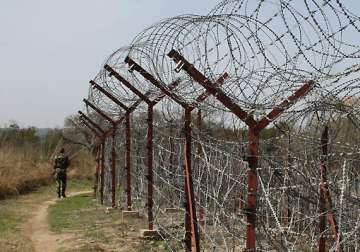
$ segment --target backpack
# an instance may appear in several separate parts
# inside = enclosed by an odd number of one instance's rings
[[[54,168],[57,169],[65,170],[66,169],[68,165],[67,158],[65,156],[61,155],[55,158],[55,163]]]

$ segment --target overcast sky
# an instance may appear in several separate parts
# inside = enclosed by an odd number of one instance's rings
[[[76,0],[0,0],[0,127],[6,125],[11,120],[17,121],[21,126],[52,127],[61,127],[65,117],[83,108],[82,98],[87,96],[88,81],[95,76],[104,60],[116,49],[130,43],[134,36],[146,27],[164,18],[182,14],[206,14],[218,1],[212,0]]]

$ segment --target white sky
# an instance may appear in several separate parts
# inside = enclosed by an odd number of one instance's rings
[[[206,14],[219,1],[213,0],[77,0],[0,0],[0,127],[6,125],[11,120],[17,121],[21,126],[52,127],[61,127],[65,117],[83,108],[82,98],[87,96],[88,81],[97,74],[103,61],[116,49],[130,43],[134,36],[146,27],[164,18],[184,14]]]

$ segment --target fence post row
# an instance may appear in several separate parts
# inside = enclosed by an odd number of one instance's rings
[[[185,139],[184,156],[185,190],[186,206],[185,225],[186,231],[185,235],[186,251],[200,251],[198,230],[197,223],[196,212],[196,208],[193,187],[191,165],[191,113],[194,108],[199,105],[199,103],[205,100],[209,95],[207,91],[200,95],[196,100],[196,102],[191,104],[186,102],[183,98],[173,93],[171,89],[156,79],[133,60],[129,57],[126,57],[125,61],[133,71],[136,71],[140,74],[147,80],[160,90],[167,96],[184,108],[184,129]]]
[[[90,126],[90,129],[94,128],[94,132],[98,137],[100,142],[99,147],[99,155],[100,175],[100,203],[103,204],[104,188],[104,135],[105,133],[103,129],[81,111],[77,111],[80,115],[80,119],[85,123]],[[97,133],[96,130],[100,131],[100,134]]]
[[[116,188],[115,178],[116,160],[116,155],[115,151],[116,145],[115,140],[116,128],[116,124],[114,120],[107,115],[101,110],[89,101],[87,99],[83,99],[86,105],[90,107],[99,114],[99,115],[112,124],[112,143],[111,168],[112,180],[111,184],[112,198],[112,207],[115,208],[116,206],[115,198]],[[103,146],[102,150],[103,154],[105,151],[105,145],[103,142]]]
[[[186,151],[191,151],[191,149],[186,146],[186,144],[189,144],[189,141],[185,141],[185,156],[185,157],[189,155],[190,159],[184,159],[185,181],[185,194],[186,202],[185,229],[186,227],[185,239],[186,251],[192,251],[192,244],[196,251],[200,251],[198,244],[199,244],[197,227],[196,220],[196,214],[195,210],[193,194],[192,179],[189,175],[191,174],[191,161],[191,154],[186,156]],[[146,79],[170,98],[180,105],[186,110],[188,104],[180,97],[170,91],[162,84],[156,80],[153,76],[148,73],[132,60],[128,56],[124,61],[130,65],[132,70],[138,72]],[[190,141],[191,143],[191,131],[185,131],[185,137],[186,139],[190,137]],[[186,117],[186,111],[185,114]]]
[[[97,89],[104,94],[123,109],[126,111],[124,117],[120,118],[121,119],[113,123],[112,138],[113,138],[112,159],[115,160],[116,158],[115,144],[116,128],[117,124],[121,122],[125,119],[125,149],[126,147],[125,154],[125,168],[127,172],[127,183],[126,187],[127,197],[127,210],[132,210],[131,187],[131,126],[130,115],[136,108],[140,104],[141,100],[136,102],[132,106],[128,107],[117,99],[110,93],[97,84],[95,81],[91,80],[90,82],[93,87]],[[115,169],[116,165],[114,160],[112,167],[113,167],[112,173],[113,193],[112,195],[113,199],[113,205],[115,208]],[[115,73],[111,71],[109,75],[110,77]]]
[[[153,215],[153,183],[154,185],[153,176],[153,109],[155,105],[165,97],[165,95],[161,95],[154,99],[155,100],[150,100],[148,96],[151,93],[146,93],[144,94],[128,81],[124,78],[109,65],[105,65],[104,67],[107,71],[124,85],[132,92],[148,105],[147,122],[147,146],[146,144],[147,152],[147,159],[148,173],[146,176],[148,183],[148,203],[147,201],[148,214],[149,230],[153,230],[154,226]],[[172,90],[180,83],[176,81],[169,85],[169,89]]]
[[[200,251],[199,233],[196,212],[196,205],[193,186],[191,162],[192,157],[191,148],[192,143],[191,136],[191,114],[194,109],[209,96],[212,95],[248,126],[248,155],[249,169],[247,173],[247,206],[243,210],[247,217],[246,251],[256,251],[256,225],[257,193],[257,171],[259,159],[259,146],[260,132],[264,129],[300,98],[305,96],[314,86],[314,82],[310,80],[306,82],[290,96],[277,105],[265,116],[260,119],[254,118],[234,102],[220,87],[228,76],[225,72],[217,81],[213,82],[208,79],[173,48],[167,55],[177,63],[177,71],[184,70],[197,82],[206,89],[194,102],[188,102],[182,97],[172,91],[180,83],[176,81],[167,86],[159,81],[129,57],[124,60],[132,71],[136,71],[164,94],[153,100],[149,99],[150,91],[144,94],[108,65],[105,65],[105,69],[110,72],[109,76],[113,76],[140,98],[130,107],[126,106],[94,81],[90,81],[91,85],[102,93],[126,111],[125,116],[118,121],[114,120],[89,101],[85,99],[82,100],[102,117],[113,125],[110,132],[112,137],[112,147],[111,156],[112,166],[111,170],[112,176],[112,206],[116,207],[115,199],[116,141],[116,127],[118,123],[125,119],[125,137],[126,141],[125,164],[127,172],[127,207],[130,211],[132,207],[131,200],[131,134],[130,115],[142,101],[148,104],[147,117],[147,159],[148,173],[146,177],[148,184],[148,197],[147,202],[149,227],[150,231],[154,228],[153,211],[153,128],[153,108],[163,98],[167,96],[181,106],[184,110],[184,172],[185,178],[184,187],[186,202],[185,228],[186,230],[185,237],[186,251]],[[326,245],[325,233],[326,229],[325,216],[326,214],[336,243],[336,251],[342,251],[341,244],[341,237],[339,233],[335,215],[332,208],[332,202],[330,193],[328,189],[326,175],[327,171],[326,162],[328,154],[328,126],[325,126],[321,139],[322,156],[320,164],[321,179],[319,188],[320,194],[319,208],[320,212],[319,221],[319,228],[320,234],[318,244],[319,251],[325,251]],[[79,110],[81,122],[92,131],[100,139],[100,146],[97,151],[97,174],[101,169],[101,183],[100,198],[103,205],[104,175],[104,157],[105,145],[104,141],[107,134],[95,123]],[[198,126],[201,127],[201,109],[198,113]],[[197,153],[201,154],[201,147],[199,142]]]
[[[102,132],[102,146],[101,150],[102,154],[102,164],[104,164],[104,139],[110,136],[115,137],[115,130],[113,129],[125,120],[125,137],[126,141],[125,146],[126,146],[125,159],[125,168],[127,171],[127,189],[125,190],[127,193],[127,205],[129,210],[131,210],[131,172],[130,168],[131,152],[130,147],[131,149],[131,136],[130,119],[129,115],[133,112],[142,101],[141,99],[136,101],[128,107],[122,103],[111,94],[101,87],[93,80],[89,82],[93,87],[97,89],[103,93],[112,100],[118,105],[126,111],[125,115],[119,119],[113,122],[114,127],[105,132],[97,125],[93,122],[80,111],[79,113],[83,116],[90,120],[97,129]],[[103,192],[104,184],[103,186],[104,178],[104,172],[102,172],[102,178],[101,204],[103,204]],[[152,93],[149,91],[145,93],[146,97]],[[110,76],[114,74],[113,72],[110,72]]]
[[[181,55],[173,49],[168,53],[168,57],[172,58],[178,67],[178,72],[182,69],[186,71],[192,78],[202,86],[240,119],[248,125],[249,129],[249,155],[248,160],[249,164],[248,177],[248,184],[247,207],[243,210],[247,216],[246,249],[247,251],[256,252],[256,233],[255,229],[256,219],[256,206],[257,184],[257,175],[258,159],[259,137],[261,131],[299,98],[306,95],[313,87],[314,82],[310,81],[306,83],[291,96],[278,105],[274,107],[270,113],[258,121],[253,118],[254,117],[246,112],[239,106],[218,87],[208,79],[191,64]]]
[[[112,139],[112,199],[113,207],[115,207],[115,194],[116,180],[115,182],[116,174],[116,135],[117,123],[113,121]],[[98,90],[123,109],[127,112],[130,109],[111,94],[111,93],[107,91],[99,85],[93,80],[91,80],[90,83],[93,87],[94,88]],[[130,207],[131,205],[131,198],[130,200]],[[126,165],[126,167],[130,167],[128,166]]]
[[[101,156],[100,158],[101,153],[101,149],[100,145],[95,145],[94,147],[96,150],[96,159],[95,157],[96,164],[96,168],[94,184],[93,188],[94,190],[94,195],[96,195],[97,194],[98,184],[100,169],[100,165]],[[101,141],[101,135],[89,124],[83,119],[82,119],[80,115],[79,120],[80,118],[80,123],[83,124]],[[78,124],[76,125],[80,128],[82,127]]]

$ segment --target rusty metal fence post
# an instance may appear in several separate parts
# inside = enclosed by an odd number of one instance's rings
[[[199,136],[197,147],[197,156],[198,154],[197,163],[197,169],[199,173],[200,171],[200,159],[202,156],[202,146],[200,140],[201,142],[202,132],[202,119],[203,121],[202,113],[201,109],[198,109],[197,113],[196,122],[199,134],[198,132],[198,136]],[[200,204],[204,204],[206,203],[201,201],[203,200],[201,196],[202,195],[198,195],[198,199],[200,207],[199,212],[199,223],[202,228],[205,226],[205,208]],[[202,180],[201,183],[203,182]],[[200,234],[200,229],[199,232]]]
[[[112,142],[111,161],[111,165],[112,167],[111,171],[112,177],[112,207],[115,208],[116,206],[116,127],[114,124],[112,135]]]
[[[245,210],[247,218],[246,247],[246,251],[251,252],[256,252],[256,216],[257,176],[259,138],[260,132],[266,127],[299,98],[306,95],[310,91],[313,86],[313,80],[306,83],[291,96],[275,107],[265,116],[259,120],[255,120],[252,115],[248,114],[229,97],[214,83],[209,80],[181,55],[173,49],[168,53],[168,57],[174,60],[177,65],[179,66],[178,71],[182,69],[186,71],[192,78],[202,86],[248,126],[249,130],[249,159],[248,182],[247,208]]]
[[[247,235],[246,246],[248,251],[256,251],[256,229],[255,231],[256,223],[256,213],[257,181],[258,156],[259,140],[259,133],[256,128],[250,127],[249,130],[249,157],[248,155],[249,168],[247,172],[248,179],[247,196],[247,206],[244,212],[247,217]]]
[[[94,191],[94,195],[98,194],[97,193],[98,187],[99,177],[101,166],[101,149],[100,145],[95,145],[96,153],[95,162],[96,160],[96,167],[94,185],[93,187]],[[80,116],[79,118],[82,124],[83,124],[92,131],[97,138],[101,141],[101,137],[99,133],[84,119]]]
[[[184,145],[185,163],[185,176],[186,184],[185,182],[187,197],[187,201],[186,206],[187,212],[190,218],[188,222],[190,219],[191,233],[187,233],[188,241],[190,237],[192,241],[188,246],[193,246],[195,251],[200,251],[198,233],[196,213],[195,198],[194,193],[192,176],[191,157],[192,134],[191,133],[192,129],[191,128],[191,115],[192,107],[185,107],[184,118],[185,120],[184,124],[185,146]],[[192,248],[189,250],[192,251]]]
[[[174,182],[176,177],[175,175],[174,168],[175,170],[174,157],[174,150],[175,152],[174,143],[174,139],[175,135],[173,123],[172,119],[169,123],[169,136],[170,134],[169,145],[170,150],[169,157],[169,169],[172,173],[171,177],[171,181]],[[174,201],[172,201],[170,207],[174,207]]]
[[[112,200],[111,201],[112,207],[116,207],[115,197],[116,189],[115,177],[116,161],[115,141],[115,131],[116,125],[115,121],[111,118],[104,112],[97,107],[89,101],[87,99],[83,99],[84,103],[95,111],[102,117],[113,125],[113,126],[111,130],[113,138],[112,139],[112,149],[111,168],[111,175],[112,173],[111,185],[112,197],[111,195]],[[103,149],[102,151],[104,154],[105,150],[105,143],[103,143]],[[103,140],[104,141],[105,140],[105,136]]]
[[[126,112],[125,117],[125,146],[126,150],[125,151],[125,168],[127,176],[126,192],[127,194],[127,210],[130,211],[132,210],[132,206],[131,189],[131,126],[130,113]]]
[[[207,91],[204,92],[196,98],[195,102],[191,103],[187,103],[183,98],[175,94],[170,88],[159,81],[129,57],[126,57],[125,61],[133,71],[137,71],[147,80],[184,109],[184,134],[185,138],[184,149],[184,163],[185,183],[184,183],[186,203],[185,228],[186,228],[185,241],[187,251],[200,251],[200,244],[197,224],[196,209],[193,187],[191,163],[191,146],[192,142],[191,135],[191,112],[211,94]],[[216,83],[221,86],[227,76],[226,75],[219,78],[218,82]]]
[[[327,169],[326,162],[328,158],[329,133],[329,128],[326,124],[322,133],[321,140],[321,146],[322,156],[320,162],[320,175],[321,179],[320,184],[320,197],[319,208],[320,212],[319,221],[319,228],[320,234],[318,247],[318,251],[322,252],[326,250],[326,242],[325,235],[326,225],[325,217],[327,214],[328,221],[330,225],[334,240],[336,243],[336,252],[342,252],[341,239],[341,235],[339,234],[337,222],[335,214],[332,208],[332,201],[329,189],[327,183]]]
[[[154,107],[159,101],[165,97],[165,95],[161,95],[152,100],[149,99],[149,92],[144,94],[112,68],[111,66],[105,65],[105,69],[113,76],[129,89],[132,92],[148,105],[147,122],[147,142],[146,146],[147,150],[147,161],[148,173],[146,176],[148,183],[148,199],[147,204],[148,212],[149,230],[153,230],[154,226],[153,215],[153,188],[154,184],[153,177],[153,111]],[[178,82],[176,81],[169,85],[169,89],[171,90],[177,86]]]
[[[149,105],[148,106],[148,115],[147,122],[148,126],[147,133],[147,149],[148,153],[147,158],[148,172],[147,176],[148,184],[148,200],[147,204],[148,208],[148,212],[149,230],[153,230],[154,226],[153,215],[153,182],[154,184],[153,177],[153,106]]]
[[[87,116],[83,113],[84,112],[79,111],[78,112],[80,115],[80,119],[87,127],[91,129],[98,138],[100,142],[99,145],[99,168],[98,172],[100,173],[100,177],[99,175],[98,178],[100,181],[100,203],[103,204],[104,194],[104,141],[105,133],[103,129],[96,123]],[[99,184],[98,181],[95,183]]]
[[[146,79],[170,98],[180,105],[185,109],[185,118],[188,118],[190,115],[190,120],[185,120],[184,128],[186,141],[185,142],[184,165],[185,179],[186,213],[185,221],[186,233],[185,237],[186,251],[192,251],[194,246],[194,251],[200,251],[196,217],[196,212],[189,209],[194,209],[195,205],[193,195],[192,186],[189,186],[188,182],[192,180],[188,178],[191,176],[191,148],[188,146],[191,145],[191,111],[187,103],[180,97],[173,93],[166,87],[147,72],[140,66],[128,57],[124,61],[129,64],[133,70],[137,71]],[[191,225],[191,230],[188,229]],[[188,223],[192,223],[189,226]]]

